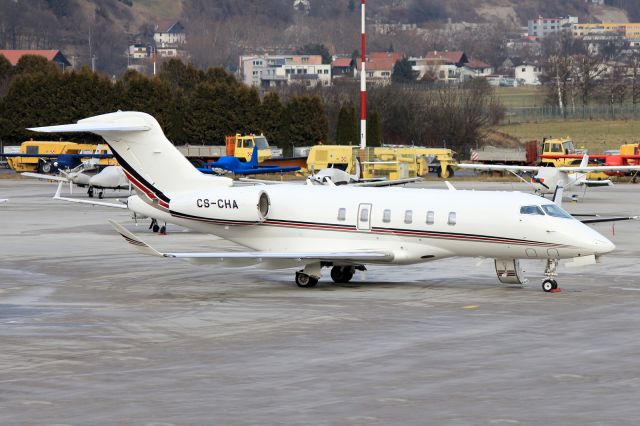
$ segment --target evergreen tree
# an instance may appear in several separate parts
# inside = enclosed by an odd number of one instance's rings
[[[354,145],[358,143],[359,137],[359,131],[355,108],[351,104],[347,105],[343,105],[340,109],[338,116],[336,132],[336,143],[342,145]]]
[[[298,146],[310,146],[318,143],[327,141],[328,127],[328,123],[323,105],[319,97],[315,96],[295,96],[289,101],[285,109],[285,123],[284,136],[289,145]]]
[[[283,139],[282,130],[282,123],[284,115],[284,108],[277,93],[270,92],[265,95],[259,109],[259,114],[258,127],[259,131],[265,134],[270,144],[282,148],[286,148],[287,144],[287,141]]]
[[[173,100],[168,83],[157,77],[151,79],[133,70],[127,70],[116,86],[119,93],[119,98],[117,102],[117,109],[124,110],[131,110],[145,112],[155,117],[163,129],[170,127]]]
[[[322,44],[308,44],[296,49],[295,53],[299,55],[321,55],[323,64],[331,64],[331,55],[326,47]]]
[[[410,63],[408,59],[405,57],[400,60],[396,61],[393,69],[392,78],[393,83],[408,83],[416,80]]]
[[[45,57],[37,55],[23,55],[18,61],[14,69],[14,75],[20,75],[28,73],[61,73],[60,69],[53,63],[48,61]]]
[[[205,80],[205,73],[202,71],[197,69],[191,64],[186,65],[179,59],[174,58],[162,63],[159,74],[160,79],[166,82],[174,93],[181,91],[191,93],[199,83]]]
[[[10,77],[12,73],[13,68],[11,64],[6,58],[4,55],[0,54],[0,83],[4,81]]]
[[[381,146],[381,138],[382,130],[380,118],[378,111],[373,111],[369,113],[367,120],[367,146],[376,147]]]

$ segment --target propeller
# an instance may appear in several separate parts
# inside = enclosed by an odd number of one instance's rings
[[[536,183],[541,185],[547,189],[548,191],[550,188],[550,187],[544,183],[544,178],[534,177],[532,177],[532,183]]]

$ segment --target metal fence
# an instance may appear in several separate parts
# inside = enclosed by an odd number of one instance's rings
[[[507,108],[506,115],[503,121],[504,124],[548,120],[571,119],[607,119],[611,120],[640,119],[640,104],[636,105],[630,104],[593,104],[595,105],[577,106],[571,106],[565,107],[563,112],[558,106],[524,107],[515,107]]]

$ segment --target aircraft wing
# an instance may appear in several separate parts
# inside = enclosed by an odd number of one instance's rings
[[[479,164],[460,163],[455,167],[462,169],[468,169],[484,171],[508,171],[512,172],[523,171],[529,171],[534,172],[538,171],[542,167],[536,166],[530,166],[508,165]]]
[[[575,167],[558,167],[558,170],[565,172],[586,172],[584,173],[593,172],[621,171],[629,171],[640,170],[640,166],[591,166],[581,167],[577,166]]]
[[[382,187],[400,185],[422,181],[423,179],[419,177],[409,178],[390,180],[376,180],[360,182],[349,184],[349,186],[374,187]]]
[[[266,173],[278,173],[291,172],[300,170],[300,167],[296,166],[285,166],[283,167],[259,168],[240,170],[236,170],[232,171],[234,174],[241,175],[268,174]]]
[[[57,190],[53,198],[54,200],[58,200],[76,203],[80,204],[95,205],[99,206],[115,208],[126,209],[128,208],[126,204],[120,204],[89,200],[83,199],[68,198],[60,196],[62,187],[62,181],[58,186]]]
[[[40,179],[45,180],[63,182],[68,183],[70,179],[63,177],[59,176],[42,174],[36,173],[26,172],[21,173],[22,177],[23,176]]]
[[[393,260],[394,256],[391,252],[366,250],[360,251],[338,251],[316,252],[261,252],[257,251],[243,252],[206,252],[184,253],[166,253],[158,251],[149,245],[115,221],[108,221],[125,240],[143,254],[159,257],[184,259],[196,263],[203,263],[218,262],[226,260],[245,261],[252,263],[258,263],[270,261],[294,261],[300,263],[306,263],[310,261],[334,261],[338,260],[358,263],[367,262],[389,262]]]

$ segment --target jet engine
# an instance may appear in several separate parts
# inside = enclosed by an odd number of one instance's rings
[[[209,190],[195,191],[171,197],[170,206],[171,215],[181,218],[208,221],[214,224],[231,225],[245,225],[262,223],[266,220],[270,209],[270,198],[263,188],[257,187],[237,187],[235,188],[218,188]]]

